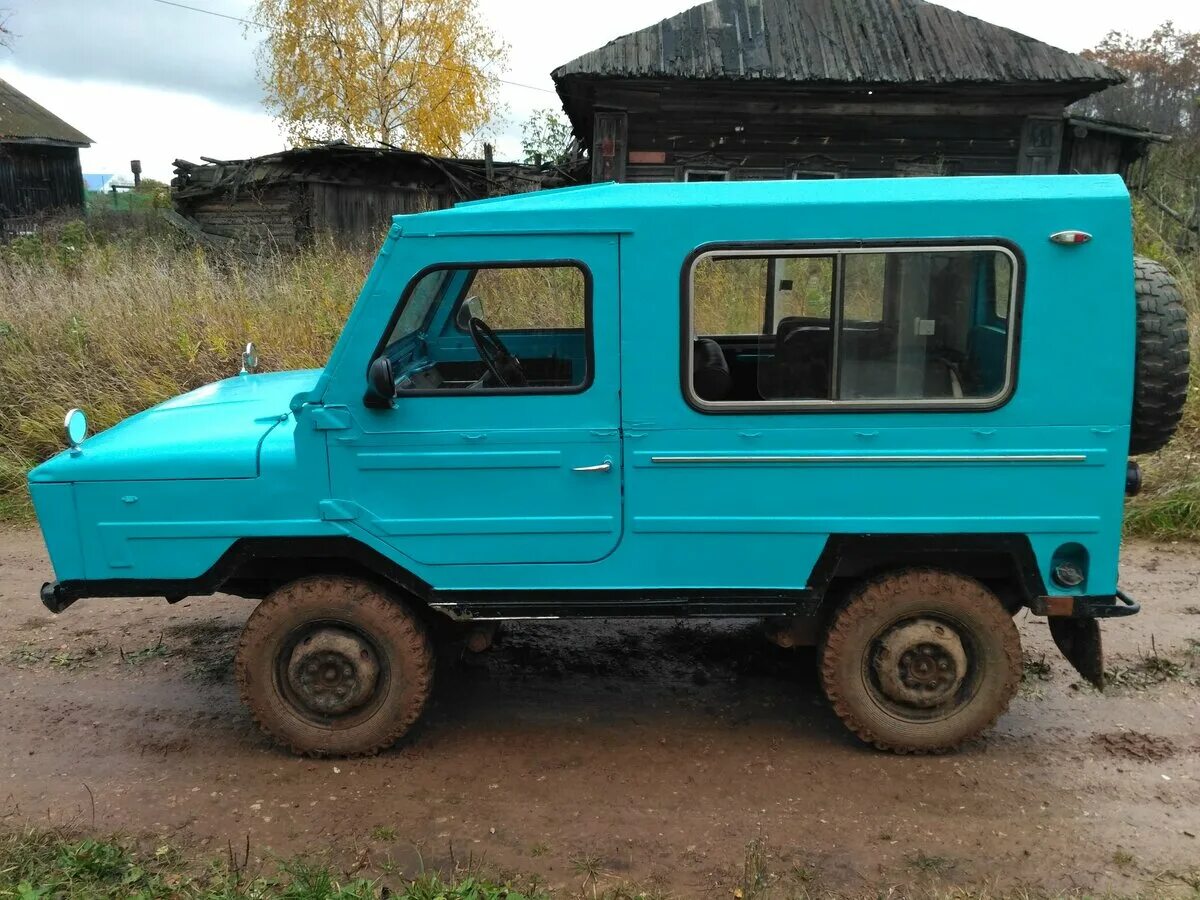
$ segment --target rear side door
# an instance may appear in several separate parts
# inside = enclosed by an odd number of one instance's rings
[[[406,317],[422,322],[409,341],[396,343],[398,394],[392,409],[377,410],[360,403],[349,408],[350,427],[329,433],[332,498],[347,505],[356,522],[413,561],[427,565],[583,563],[599,560],[616,548],[622,533],[622,489],[618,347],[619,286],[616,236],[591,236],[460,237],[414,242],[422,255],[404,262],[413,275],[397,285],[396,310],[386,330],[393,335]],[[488,380],[465,321],[475,311],[523,364],[531,383],[525,387],[505,387]],[[436,295],[428,312],[411,306],[432,290]]]

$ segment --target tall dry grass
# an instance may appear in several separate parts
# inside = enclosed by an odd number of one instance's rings
[[[266,370],[323,366],[373,260],[376,248],[349,250],[326,243],[295,255],[268,253],[253,260],[216,254],[179,244],[173,235],[144,222],[131,228],[128,216],[116,222],[66,223],[0,248],[0,520],[29,517],[25,478],[29,468],[62,448],[61,425],[64,411],[75,404],[86,408],[97,431],[167,398],[237,372],[244,342],[254,339]],[[1200,538],[1200,254],[1178,252],[1160,219],[1139,203],[1136,221],[1139,252],[1166,263],[1179,280],[1189,309],[1193,334],[1193,387],[1183,428],[1166,451],[1142,459],[1148,489],[1128,506],[1127,529],[1134,534],[1173,538]],[[750,261],[698,270],[699,299],[745,294],[755,300],[733,310],[700,303],[696,318],[715,332],[755,331],[761,326],[758,296],[764,276]],[[801,306],[788,314],[820,314],[819,295],[825,295],[827,272],[796,272]]]
[[[257,343],[264,368],[281,369],[323,365],[359,290],[375,250],[350,251],[326,244],[293,256],[276,253],[249,259],[218,255],[178,244],[171,235],[137,230],[111,236],[74,221],[0,248],[0,518],[29,514],[24,480],[30,467],[62,448],[61,425],[65,409],[77,405],[86,409],[96,431],[172,396],[238,372],[242,347],[251,338]]]
[[[1194,540],[1200,538],[1200,248],[1180,249],[1178,232],[1152,207],[1143,201],[1135,201],[1135,229],[1138,253],[1163,263],[1178,281],[1188,312],[1191,335],[1191,386],[1182,425],[1171,443],[1160,452],[1140,459],[1146,486],[1142,494],[1127,505],[1126,532],[1132,535],[1161,538]]]

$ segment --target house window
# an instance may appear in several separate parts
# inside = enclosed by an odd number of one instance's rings
[[[730,180],[730,174],[727,170],[709,169],[686,169],[684,173],[684,182],[720,182]]]
[[[961,161],[939,157],[902,160],[895,160],[894,170],[896,177],[945,177],[958,175],[961,169]]]
[[[824,155],[813,155],[798,159],[788,165],[786,177],[792,180],[818,180],[839,179],[847,177],[849,167],[846,163]]]
[[[701,254],[691,265],[686,282],[685,395],[704,412],[744,406],[762,409],[793,405],[799,408],[931,406],[973,408],[997,406],[1011,391],[1017,275],[1015,255],[1005,247],[928,246],[797,250],[724,249]]]

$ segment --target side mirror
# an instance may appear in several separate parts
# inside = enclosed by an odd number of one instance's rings
[[[388,356],[384,355],[377,358],[371,363],[368,373],[368,388],[363,402],[370,408],[383,409],[391,408],[396,393],[393,366]]]
[[[473,295],[465,299],[458,309],[456,316],[456,324],[460,330],[468,331],[470,322],[472,318],[484,319],[484,312],[482,300],[477,296]]]

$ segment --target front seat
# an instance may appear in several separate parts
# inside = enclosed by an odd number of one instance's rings
[[[724,354],[717,342],[711,339],[701,338],[694,341],[693,352],[693,390],[698,398],[705,401],[716,402],[727,399],[732,389],[732,378],[729,366]]]
[[[769,392],[765,395],[772,399],[804,400],[809,399],[829,399],[832,361],[832,331],[827,327],[805,327],[792,328],[778,345]]]

